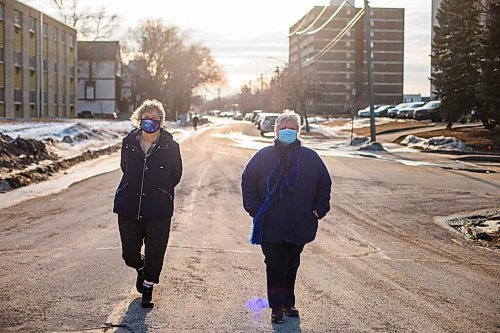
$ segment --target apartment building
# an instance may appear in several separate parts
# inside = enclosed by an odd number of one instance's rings
[[[343,115],[349,108],[359,109],[369,104],[367,69],[365,22],[363,8],[356,8],[352,0],[331,2],[329,7],[316,6],[289,28],[289,68],[298,74],[300,78],[313,80],[320,99],[309,103],[306,107],[309,113],[336,115]],[[402,102],[403,98],[404,38],[404,8],[370,8],[371,26],[374,104],[397,104]]]
[[[118,41],[78,41],[78,66],[77,111],[81,114],[91,114],[95,116],[113,118],[117,117],[122,107],[122,89],[123,85],[122,76],[122,67],[120,51],[120,46]]]
[[[70,27],[29,6],[14,0],[0,0],[0,117],[15,118],[60,117],[76,117],[75,101],[76,91],[76,31]]]

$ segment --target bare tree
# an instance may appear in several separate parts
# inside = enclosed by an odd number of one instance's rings
[[[80,0],[51,0],[52,5],[57,8],[61,21],[77,30],[78,35],[78,39],[83,39],[95,41],[110,38],[119,24],[118,16],[114,14],[108,14],[105,5],[95,9],[85,6],[84,6]]]

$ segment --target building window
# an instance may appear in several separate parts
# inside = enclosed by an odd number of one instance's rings
[[[37,95],[36,90],[30,90],[29,95],[29,100],[30,104],[36,104]]]
[[[346,41],[346,47],[349,48],[351,47],[351,43],[348,39],[348,41]]]
[[[54,64],[54,73],[58,73],[58,64],[56,61]]]
[[[4,20],[5,5],[2,3],[0,3],[0,20],[4,21],[2,20]]]
[[[66,33],[64,30],[62,33],[62,44],[65,44],[66,42]]]
[[[53,40],[57,42],[58,40],[58,29],[56,28],[54,28],[53,33]]]
[[[69,35],[69,44],[72,49],[74,46],[74,37],[73,35]]]
[[[4,48],[2,47],[0,47],[0,63],[3,63],[4,61]]]
[[[5,99],[5,89],[4,87],[0,87],[0,103],[4,103]]]
[[[48,104],[48,92],[44,92],[43,95],[44,103],[42,104]]]
[[[346,57],[349,58],[351,57],[351,53],[350,52],[346,52]]]
[[[29,19],[29,31],[33,33],[36,33],[37,29],[36,30],[37,21],[36,19],[30,16]]]
[[[22,89],[15,89],[14,92],[14,102],[18,104],[21,104],[22,102],[23,93]]]
[[[66,99],[67,95],[65,94],[63,94],[63,102],[62,100],[64,106],[65,104],[66,106]]]
[[[75,103],[75,96],[76,95],[72,94],[70,96],[70,105],[74,105]]]
[[[350,63],[351,62],[346,62],[346,68],[351,68]]]
[[[36,60],[36,56],[30,56],[29,62],[30,61],[29,65],[30,70],[36,70],[37,65]]]
[[[14,12],[14,25],[19,28],[22,27],[22,13],[16,10]]]
[[[73,78],[74,76],[75,67],[73,66],[72,65],[69,69],[69,74],[70,78]]]
[[[43,37],[46,38],[48,37],[48,25],[49,24],[45,23],[43,25]]]
[[[85,86],[85,99],[88,100],[95,100],[95,81],[86,81]]]
[[[14,52],[14,63],[15,67],[22,67],[22,53],[20,52]]]
[[[43,71],[46,72],[47,72],[48,68],[48,61],[47,59],[43,59]]]
[[[58,95],[59,97],[58,93],[55,93],[54,96],[54,104],[57,105],[58,103]]]

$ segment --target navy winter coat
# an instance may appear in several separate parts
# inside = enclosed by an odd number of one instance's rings
[[[121,153],[121,166],[123,175],[115,195],[113,212],[131,218],[149,220],[162,220],[172,217],[174,209],[174,187],[179,183],[182,173],[182,164],[178,142],[173,141],[173,136],[161,128],[161,133],[158,141],[150,155],[146,157],[137,138],[140,129],[135,129],[124,138]]]
[[[274,243],[289,242],[297,244],[305,244],[315,239],[318,225],[318,218],[313,214],[313,210],[317,211],[319,218],[323,218],[330,209],[331,178],[325,165],[317,153],[309,148],[301,147],[299,154],[299,169],[298,184],[294,191],[288,192],[284,198],[275,200],[265,215],[263,229],[263,241]],[[242,183],[243,207],[253,218],[266,197],[266,179],[274,167],[279,161],[279,157],[273,145],[262,149],[256,153],[248,163],[242,175]]]

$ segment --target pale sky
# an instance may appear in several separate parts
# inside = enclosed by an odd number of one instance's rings
[[[209,1],[203,0],[160,1],[156,0],[79,0],[91,7],[105,5],[110,13],[118,14],[122,28],[115,36],[117,40],[125,38],[127,29],[135,26],[142,20],[149,18],[162,18],[166,24],[174,24],[190,33],[194,41],[201,42],[210,49],[217,62],[223,69],[229,82],[227,87],[221,87],[222,95],[237,92],[242,84],[247,84],[251,79],[255,84],[260,73],[269,78],[276,66],[283,66],[281,61],[267,58],[272,57],[288,61],[288,28],[315,6],[323,6],[331,4],[329,0],[213,0]],[[405,7],[405,42],[404,93],[419,93],[428,97],[430,86],[428,79],[430,72],[431,0],[371,0],[369,4],[373,7]],[[57,17],[57,13],[50,4],[50,0],[22,0],[26,3],[52,16]],[[360,8],[363,4],[363,0],[356,0],[355,5]]]

